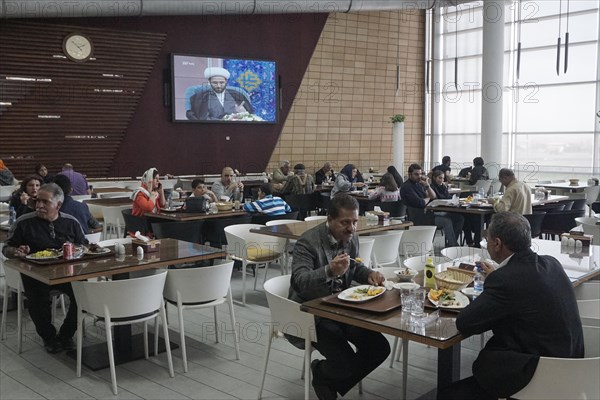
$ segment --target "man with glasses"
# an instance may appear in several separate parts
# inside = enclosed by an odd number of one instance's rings
[[[241,194],[243,193],[244,187],[243,182],[236,182],[235,177],[235,173],[231,167],[225,167],[222,171],[221,180],[214,182],[211,188],[217,199],[221,200],[222,197],[227,197],[228,200],[238,196],[241,201]]]
[[[21,216],[11,228],[3,252],[4,256],[11,258],[23,258],[29,254],[48,249],[61,249],[64,242],[71,242],[78,245],[87,243],[83,230],[79,222],[71,215],[58,212],[64,200],[64,195],[60,187],[54,183],[44,185],[39,189],[34,212]],[[43,340],[45,349],[49,353],[56,353],[64,349],[69,350],[74,348],[74,343],[72,337],[76,330],[76,321],[77,311],[75,299],[70,283],[50,286],[22,274],[23,285],[28,302],[29,313],[38,333]],[[68,312],[58,334],[51,322],[50,289],[60,290],[71,298]]]

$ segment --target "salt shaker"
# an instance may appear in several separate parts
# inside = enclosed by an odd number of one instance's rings
[[[116,253],[120,255],[125,254],[125,248],[123,244],[121,243],[116,243],[115,245],[115,249]]]
[[[136,251],[137,253],[137,258],[140,259],[144,257],[144,251],[142,247],[140,246],[138,246]]]

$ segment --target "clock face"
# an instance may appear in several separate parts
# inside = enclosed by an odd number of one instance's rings
[[[76,61],[84,61],[90,58],[93,50],[92,44],[90,40],[86,37],[80,34],[69,34],[65,39],[63,43],[63,49],[65,53],[71,60]]]

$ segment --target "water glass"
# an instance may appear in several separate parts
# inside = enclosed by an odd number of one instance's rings
[[[426,291],[424,288],[414,289],[412,296],[413,296],[412,306],[410,312],[412,316],[419,317],[424,315],[424,304],[426,295]]]
[[[406,289],[402,289],[401,292],[401,307],[403,312],[412,313],[414,302],[415,301],[414,290]]]

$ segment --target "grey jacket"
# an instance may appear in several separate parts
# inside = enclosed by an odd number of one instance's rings
[[[372,270],[351,260],[350,267],[344,275],[340,277],[338,282],[327,278],[325,266],[337,255],[337,244],[332,245],[328,235],[328,228],[326,223],[322,223],[304,233],[294,247],[291,282],[289,299],[301,303],[313,299],[326,296],[332,294],[335,285],[335,291],[347,289],[353,280],[360,283],[367,283],[369,274]],[[359,246],[358,238],[355,234],[347,251],[352,258],[356,258]]]

